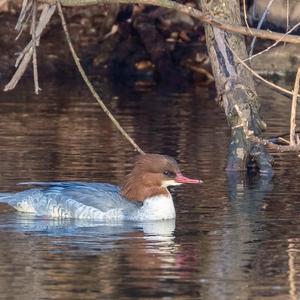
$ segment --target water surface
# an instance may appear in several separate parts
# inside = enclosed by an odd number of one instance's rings
[[[226,174],[225,169],[229,133],[224,115],[214,101],[214,94],[211,87],[179,92],[162,89],[148,90],[137,90],[107,85],[105,89],[105,101],[122,124],[145,151],[168,154],[176,158],[185,174],[203,179],[206,183],[201,186],[182,186],[173,191],[177,213],[176,221],[137,223],[128,222],[107,224],[72,220],[50,220],[17,213],[2,205],[0,211],[0,299],[240,299],[299,299],[300,243],[299,157],[294,154],[276,154],[275,174],[273,178],[256,176],[248,177],[244,174]],[[39,97],[33,95],[31,82],[23,82],[13,93],[0,93],[0,192],[21,190],[16,184],[23,181],[78,180],[118,183],[130,171],[134,155],[131,146],[121,137],[86,90],[79,80],[69,84],[49,83],[43,82],[43,91]],[[262,98],[263,113],[269,126],[268,136],[288,132],[290,100],[265,88],[260,86],[259,91]]]

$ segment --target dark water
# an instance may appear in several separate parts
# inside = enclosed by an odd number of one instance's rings
[[[1,205],[0,214],[0,299],[6,299],[293,299],[300,299],[300,201],[299,196],[300,158],[293,154],[276,154],[275,176],[271,178],[257,176],[248,177],[244,174],[228,174],[224,171],[229,133],[223,114],[215,104],[212,88],[205,88],[181,93],[163,90],[141,91],[110,87],[105,90],[107,103],[124,126],[144,150],[172,155],[178,160],[185,174],[203,179],[206,183],[201,186],[180,186],[174,193],[177,216],[176,222],[124,223],[106,225],[97,222],[46,220],[16,213]],[[81,82],[68,85],[52,84],[43,82],[43,93],[38,97],[32,95],[32,85],[24,83],[14,92],[0,95],[0,191],[20,190],[16,183],[21,181],[50,180],[81,180],[118,183],[130,169],[134,156],[131,148],[102,113]],[[288,132],[289,100],[261,86],[258,92],[262,95],[264,116],[270,127],[268,135]]]

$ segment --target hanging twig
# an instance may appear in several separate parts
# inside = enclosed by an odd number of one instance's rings
[[[32,15],[32,6],[31,8],[31,12],[28,13],[26,19],[24,20],[22,20],[21,27],[18,34],[15,39],[16,40],[18,40],[21,35],[22,35],[23,31],[26,27],[27,24],[29,20],[31,15]],[[18,29],[16,28],[15,28],[16,30]]]
[[[35,27],[35,34],[33,31],[34,26],[32,24],[32,38],[17,58],[15,65],[17,69],[10,81],[5,85],[4,91],[13,90],[23,75],[29,64],[32,59],[34,50],[34,39],[36,47],[39,45],[40,38],[43,31],[50,20],[55,11],[56,5],[44,4],[42,11],[40,15],[38,23]],[[32,1],[28,2],[24,0],[27,6],[23,9],[25,9],[27,13],[29,10],[29,6],[32,7]],[[21,31],[23,27],[26,13],[18,27]],[[35,80],[35,87],[37,87],[36,83],[39,81]],[[35,76],[37,76],[37,68],[35,72]],[[31,14],[33,14],[33,10],[31,10]],[[32,16],[32,22],[34,19]],[[33,65],[37,64],[33,62]],[[36,19],[35,22],[36,24]]]
[[[246,26],[251,34],[253,35],[253,33],[248,23],[247,10],[246,4],[246,0],[243,0],[243,7],[244,19]]]
[[[296,127],[296,114],[297,100],[297,96],[299,89],[300,72],[300,68],[299,66],[297,73],[294,86],[293,93],[292,104],[291,108],[290,125],[290,145],[293,146],[296,144],[296,133],[295,135]]]
[[[72,43],[68,29],[66,23],[63,13],[60,1],[58,0],[57,2],[58,12],[61,19],[62,26],[64,31],[69,48],[75,63],[84,81],[92,94],[107,116],[108,116],[115,126],[125,138],[129,141],[136,151],[137,151],[141,154],[145,154],[145,153],[135,142],[128,134],[119,123],[108,109],[98,94],[95,90],[92,84],[87,77],[87,76],[82,66],[74,48]]]
[[[21,31],[22,26],[23,28],[25,18],[29,11],[32,7],[32,0],[23,0],[22,5],[21,11],[16,25],[15,28],[17,31]]]
[[[37,7],[37,0],[34,0],[33,4],[32,21],[32,34],[31,32],[32,38],[33,56],[32,62],[33,64],[33,74],[35,90],[35,94],[39,94],[40,87],[39,89],[38,75],[37,58],[37,53],[36,48],[37,44],[36,35],[36,25]]]
[[[289,0],[286,0],[286,7],[287,5],[286,14],[286,31],[288,31],[290,26],[290,19],[289,21],[290,9]]]

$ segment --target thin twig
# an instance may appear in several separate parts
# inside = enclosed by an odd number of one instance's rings
[[[299,299],[297,293],[297,287],[296,283],[297,277],[297,273],[296,262],[298,249],[296,247],[295,243],[298,243],[297,239],[291,238],[289,239],[288,240],[288,251],[287,249],[288,255],[288,272],[289,292],[289,299],[291,300],[295,300]]]
[[[14,89],[26,70],[28,66],[32,61],[33,51],[33,35],[32,38],[25,47],[22,52],[18,55],[15,66],[17,69],[10,81],[4,86],[4,91],[8,91]],[[39,20],[35,27],[36,28],[35,33],[35,42],[36,48],[39,44],[40,38],[42,33],[46,26],[49,22],[56,9],[56,5],[45,4],[40,15]],[[30,9],[29,16],[32,16],[34,10]],[[33,30],[34,26],[31,26],[31,35],[33,34]],[[21,24],[20,23],[21,29],[25,21],[23,20]],[[30,1],[28,5],[32,6],[32,1]],[[31,18],[33,21],[32,17]]]
[[[33,66],[33,76],[34,80],[35,92],[37,94],[39,94],[39,90],[40,90],[39,86],[38,75],[37,60],[36,41],[36,26],[37,8],[37,2],[38,1],[34,0],[33,3],[32,23],[32,39],[33,45],[32,43],[33,51],[33,56],[32,60]]]
[[[297,73],[294,86],[293,93],[292,104],[291,108],[290,125],[290,145],[293,146],[296,144],[295,132],[296,130],[296,114],[297,100],[297,96],[299,89],[300,72],[300,68],[299,66]]]
[[[244,19],[246,26],[251,34],[253,35],[253,33],[248,23],[247,11],[246,6],[246,0],[243,0],[243,5]]]
[[[28,10],[29,12],[29,8],[31,10],[27,15],[25,19],[26,20],[22,20],[20,26],[21,26],[19,30],[19,32],[15,39],[16,40],[18,40],[20,36],[21,36],[23,32],[26,27],[26,23],[27,24],[29,20],[32,15],[32,0],[29,4]],[[17,26],[16,24],[16,29],[18,32]]]
[[[15,28],[18,31],[20,31],[24,23],[25,22],[23,22],[32,6],[32,0],[28,1],[29,0],[23,0],[22,2],[22,6],[20,14],[16,25]]]
[[[245,62],[249,60],[251,60],[256,57],[268,51],[272,48],[279,44],[283,40],[285,35],[287,35],[292,32],[299,27],[300,23],[300,22],[295,25],[287,32],[278,40],[274,43],[265,49],[260,52],[257,53],[248,58],[243,60]]]
[[[278,137],[278,140],[287,144],[288,145],[291,143],[287,140],[281,137]]]
[[[231,51],[235,58],[248,70],[257,78],[261,80],[261,81],[269,86],[273,87],[273,88],[282,92],[289,95],[293,95],[293,92],[290,91],[271,82],[267,80],[261,76],[245,63],[237,54],[229,45],[225,39],[224,41],[227,46]],[[296,97],[300,97],[299,93]]]
[[[31,46],[30,48],[25,54],[19,65],[17,70],[14,74],[10,81],[5,85],[4,90],[4,91],[8,91],[14,89],[17,84],[22,77],[28,66],[32,58],[32,53],[33,55],[32,48]]]
[[[112,114],[108,109],[100,97],[95,90],[92,84],[87,77],[87,76],[82,66],[74,48],[71,39],[67,26],[63,13],[61,5],[60,0],[57,1],[58,12],[61,19],[62,26],[64,31],[69,48],[75,63],[84,81],[92,94],[107,116],[108,116],[115,126],[125,138],[129,141],[136,151],[137,151],[141,154],[145,154],[145,153],[135,142],[122,127]]]
[[[289,13],[290,9],[289,0],[286,0],[286,7],[287,5],[286,14],[286,31],[288,31],[290,26]]]

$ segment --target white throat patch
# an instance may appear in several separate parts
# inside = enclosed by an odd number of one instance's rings
[[[156,220],[171,219],[175,218],[176,215],[174,206],[172,198],[173,197],[169,194],[168,196],[162,195],[152,197],[145,200],[142,207],[139,210],[138,214],[135,214],[134,217],[135,220]]]
[[[162,182],[162,187],[166,187],[165,188],[169,186],[177,186],[182,184],[180,183],[179,183],[172,179],[168,180],[166,180]]]

